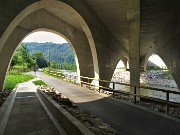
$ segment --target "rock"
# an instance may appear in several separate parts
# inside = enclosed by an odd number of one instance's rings
[[[74,109],[70,108],[67,110],[74,116],[76,116],[76,111]]]
[[[84,124],[85,126],[89,128],[90,126],[91,128],[91,124],[85,121]]]
[[[83,121],[85,121],[89,123],[93,126],[97,126],[95,121],[93,121],[95,120],[89,117],[82,117]]]
[[[79,108],[77,107],[79,106],[75,104],[74,103],[72,107],[75,109]]]
[[[161,108],[158,108],[158,111],[162,113],[165,113],[165,109]]]
[[[88,117],[88,119],[92,118],[88,115],[86,114],[78,114],[80,115],[76,115],[76,117],[83,120],[84,122]]]
[[[107,133],[111,133],[112,134],[117,132],[112,128],[109,126],[98,126],[98,128],[99,128],[103,131]]]
[[[78,110],[77,109],[76,114],[84,114],[91,115],[89,111],[82,109]]]
[[[95,124],[98,126],[102,125],[103,121],[99,118],[95,118],[94,121],[95,119]]]
[[[73,107],[73,105],[71,101],[67,98],[58,98],[59,100],[57,101],[63,104],[63,105],[67,105],[69,107]]]
[[[61,105],[61,107],[65,108],[63,109],[67,109],[70,108],[66,105]]]
[[[95,119],[95,118],[99,118],[95,115],[90,116]]]
[[[93,127],[89,127],[90,130],[94,133],[98,135],[104,135],[102,131],[100,129]]]

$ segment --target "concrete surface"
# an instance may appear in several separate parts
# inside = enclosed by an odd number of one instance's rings
[[[6,72],[13,53],[20,41],[34,30],[37,30],[42,28],[47,29],[55,33],[60,33],[66,37],[74,47],[76,52],[75,54],[79,61],[79,66],[77,63],[77,67],[80,67],[80,72],[86,75],[89,77],[94,76],[103,80],[111,80],[113,74],[116,66],[120,59],[126,58],[130,63],[132,70],[131,75],[134,80],[139,81],[139,68],[145,69],[147,60],[152,53],[155,53],[160,56],[167,66],[179,87],[180,87],[180,50],[179,46],[180,38],[180,0],[99,0],[80,0],[76,1],[66,0],[31,0],[27,1],[13,0],[14,1],[1,0],[0,3],[0,60],[2,64],[0,66],[0,90],[2,90]],[[88,72],[83,69],[87,68]],[[129,16],[133,17],[129,20]],[[133,83],[136,81],[130,81]],[[140,82],[136,82],[137,85]]]
[[[35,93],[36,87],[30,82],[25,82],[27,83],[23,83],[18,86],[17,92],[13,106],[4,132],[4,135],[51,135],[60,135],[60,133],[47,113],[43,107]],[[63,130],[62,133],[64,132]]]
[[[84,125],[77,119],[62,107],[51,98],[43,92],[41,90],[37,90],[38,95],[39,95],[46,105],[50,110],[54,116],[61,124],[68,133],[70,135],[94,135],[94,133],[92,132]]]
[[[88,110],[93,114],[98,116],[99,117],[105,122],[117,130],[124,135],[179,135],[180,131],[180,123],[171,119],[159,115],[148,111],[143,110],[128,104],[120,102],[116,100],[100,95],[93,91],[91,91],[86,88],[82,88],[73,84],[66,82],[44,75],[39,72],[37,72],[37,76],[39,77],[59,91],[76,103],[80,106],[83,107]]]

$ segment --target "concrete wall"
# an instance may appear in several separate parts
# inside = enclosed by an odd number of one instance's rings
[[[118,42],[108,29],[98,17],[92,9],[87,5],[85,1],[81,0],[79,0],[79,1],[78,5],[77,3],[68,1],[68,4],[72,6],[78,13],[80,13],[83,18],[86,22],[91,32],[92,38],[93,36],[93,41],[95,45],[96,49],[98,62],[99,70],[99,78],[105,80],[111,80],[112,76],[117,64],[121,57],[126,56],[128,57],[128,50],[125,49],[122,44]],[[91,45],[91,39],[88,39]],[[87,36],[88,34],[88,32],[84,32],[86,33]],[[81,7],[78,6],[81,5]],[[94,63],[95,65],[95,60]]]
[[[155,50],[156,54],[160,56],[166,65],[167,67],[170,71],[172,75],[178,86],[179,88],[180,86],[180,46],[179,48],[180,40],[180,9],[177,9],[176,11],[172,13],[172,16],[168,18],[166,23],[165,21],[165,27],[161,28],[159,31],[158,37],[157,40],[155,47],[156,47]]]

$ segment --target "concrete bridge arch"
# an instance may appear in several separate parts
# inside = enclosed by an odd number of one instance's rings
[[[42,1],[35,0],[31,2],[24,2],[23,5],[20,1],[19,7],[21,8],[25,8],[22,10],[22,12],[20,8],[18,12],[17,10],[17,15],[11,17],[14,17],[15,18],[11,21],[7,22],[6,26],[9,23],[9,24],[10,25],[5,27],[6,30],[5,31],[2,35],[0,41],[0,51],[9,37],[14,28],[18,26],[18,25],[25,17],[34,12],[40,9],[41,9],[49,8],[60,9],[64,12],[69,12],[70,15],[80,24],[81,28],[85,34],[89,42],[93,56],[93,62],[95,74],[95,78],[98,79],[99,79],[99,72],[98,61],[97,56],[96,49],[91,32],[88,26],[83,18],[76,10],[71,7],[70,3],[65,3],[63,0],[61,1],[42,0]],[[50,21],[50,19],[47,20]],[[13,15],[13,13],[11,14]]]
[[[26,37],[24,37],[25,38],[21,40],[22,43],[22,41],[31,34],[41,31],[45,32],[43,31],[53,33],[60,36],[61,37],[62,37],[67,41],[71,48],[75,59],[75,63],[77,68],[77,75],[80,76],[81,76],[80,70],[78,57],[76,51],[72,42],[64,35],[60,33],[60,29],[59,31],[57,31],[50,29],[45,28],[41,28],[34,30],[27,35],[26,36]],[[80,79],[79,77],[78,81]]]
[[[77,67],[79,67],[79,75],[85,76],[94,77],[94,70],[92,56],[90,47],[87,39],[85,34],[79,31],[78,31],[73,27],[63,21],[58,19],[55,17],[50,15],[50,14],[43,10],[39,10],[36,12],[34,12],[29,15],[20,22],[15,28],[10,35],[2,49],[0,55],[0,61],[3,62],[3,66],[1,68],[1,81],[0,79],[1,84],[0,86],[3,86],[4,80],[6,74],[6,70],[7,70],[13,53],[17,46],[22,40],[25,37],[29,34],[35,31],[40,30],[47,30],[55,33],[60,35],[64,35],[65,39],[70,43],[73,49],[75,55]],[[51,20],[47,22],[47,18]],[[34,20],[33,22],[30,20]]]
[[[70,0],[36,0],[26,1],[12,0],[14,1],[1,0],[0,3],[1,6],[0,11],[0,20],[1,24],[0,29],[0,56],[5,56],[3,51],[6,48],[12,49],[10,46],[5,46],[9,43],[9,39],[15,40],[10,36],[16,28],[21,33],[23,31],[19,25],[27,16],[40,10],[48,13],[52,16],[63,21],[73,27],[76,32],[84,34],[90,47],[88,52],[92,52],[92,65],[94,69],[94,76],[103,80],[110,80],[118,61],[124,56],[128,58],[130,63],[129,65],[131,74],[130,79],[131,84],[139,86],[139,69],[144,68],[143,64],[146,56],[151,48],[163,59],[177,83],[180,87],[180,64],[179,60],[180,54],[179,47],[180,19],[180,12],[179,8],[180,2],[179,0],[168,1],[160,0],[156,1],[152,0],[131,0],[103,1],[83,0],[79,0],[75,2]],[[3,66],[0,72],[0,77],[4,71]],[[45,22],[53,20],[46,18]],[[37,28],[42,28],[38,24]],[[56,25],[58,22],[52,22]],[[39,17],[38,15],[35,20]]]
[[[9,5],[8,1],[3,0],[5,1],[1,1],[2,5],[5,5],[4,9],[1,10],[2,14],[0,14],[0,18],[4,19],[1,26],[0,37],[1,35],[0,42],[0,52],[13,31],[24,18],[30,14],[35,12],[41,9],[49,12],[53,16],[61,19],[74,27],[74,31],[79,31],[85,34],[86,37],[90,46],[90,50],[88,50],[92,52],[93,65],[90,65],[94,67],[94,77],[97,79],[110,80],[117,63],[118,59],[123,56],[128,56],[128,52],[126,48],[122,45],[124,44],[119,42],[106,26],[99,18],[95,12],[89,6],[86,1],[80,0],[76,2],[71,1],[59,0],[36,0],[21,2],[16,0],[11,2],[11,5],[18,5],[15,9]],[[8,11],[8,17],[2,16],[7,13]],[[47,21],[53,21],[47,18],[46,17]],[[65,17],[70,16],[69,19]],[[61,14],[66,13],[68,14]],[[58,14],[55,13],[58,12]]]

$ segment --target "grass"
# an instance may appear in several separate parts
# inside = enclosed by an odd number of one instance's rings
[[[5,88],[4,89],[6,90],[10,90],[14,89],[17,84],[20,83],[25,82],[34,78],[34,76],[30,75],[16,74],[18,75],[10,74],[8,75],[7,76],[5,82]]]
[[[32,82],[36,85],[40,85],[41,87],[41,85],[46,86],[48,86],[45,82],[41,80],[36,80],[38,81],[34,81]]]

